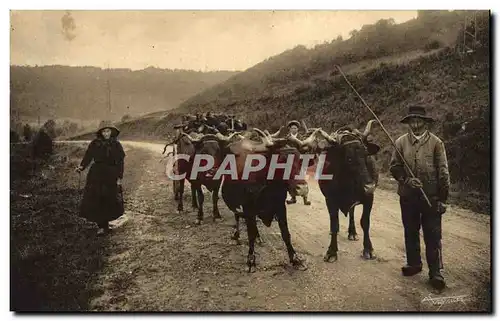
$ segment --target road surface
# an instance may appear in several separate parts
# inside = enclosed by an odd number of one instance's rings
[[[369,261],[361,259],[362,243],[362,230],[359,223],[361,207],[356,207],[356,227],[360,241],[348,241],[347,236],[348,219],[340,213],[339,258],[337,262],[325,263],[322,258],[329,244],[329,219],[323,197],[316,183],[311,183],[310,192],[311,206],[303,206],[300,197],[297,204],[287,206],[289,226],[294,247],[306,260],[308,269],[304,271],[295,270],[288,263],[287,254],[275,221],[270,228],[258,225],[264,244],[256,246],[257,273],[245,273],[247,248],[246,228],[242,230],[242,245],[237,245],[230,239],[234,218],[221,199],[219,205],[224,221],[213,223],[211,213],[212,205],[211,198],[205,197],[205,222],[200,226],[193,225],[197,214],[190,208],[190,188],[185,189],[185,212],[177,213],[171,183],[167,181],[164,172],[165,164],[161,163],[163,145],[138,142],[122,142],[127,155],[126,159],[124,183],[126,198],[126,214],[113,223],[115,230],[110,234],[105,266],[99,277],[100,290],[90,305],[96,310],[141,310],[184,311],[189,310],[208,311],[248,310],[255,311],[437,311],[463,311],[483,309],[487,303],[484,293],[490,279],[490,217],[451,205],[443,218],[443,255],[447,288],[442,294],[435,293],[427,283],[427,267],[418,275],[407,278],[401,276],[400,269],[405,261],[403,231],[397,194],[380,189],[376,191],[371,223],[371,238],[377,258]],[[448,301],[438,302],[428,298],[451,297]],[[421,239],[423,259],[425,265],[424,243]]]

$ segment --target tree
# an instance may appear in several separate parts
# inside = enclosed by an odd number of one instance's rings
[[[56,129],[56,122],[53,120],[51,119],[44,123],[44,124],[42,127],[45,131],[48,136],[53,139],[54,138],[57,136]]]
[[[37,134],[34,139],[33,144],[33,154],[35,158],[40,158],[45,159],[52,154],[53,150],[53,141],[49,134],[45,132],[46,131],[42,128]]]
[[[20,138],[17,132],[13,130],[10,130],[10,142],[12,143],[16,143],[20,141]]]
[[[32,130],[29,124],[25,124],[25,125],[23,129],[23,136],[25,141],[30,141],[32,136]]]
[[[356,38],[359,34],[359,31],[355,29],[353,31],[352,29],[349,33],[349,34],[352,38]]]

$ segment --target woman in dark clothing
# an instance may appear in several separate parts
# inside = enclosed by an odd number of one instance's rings
[[[117,138],[119,131],[115,126],[106,126],[99,129],[96,134],[97,138],[91,142],[77,171],[81,172],[90,164],[92,160],[94,161],[88,173],[83,198],[81,205],[81,216],[93,222],[97,223],[99,228],[98,235],[104,234],[109,232],[109,222],[118,218],[123,215],[124,211],[122,188],[121,187],[124,169],[124,160],[125,154],[121,145]]]

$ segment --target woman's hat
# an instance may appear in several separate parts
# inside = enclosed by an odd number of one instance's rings
[[[288,128],[292,126],[293,125],[298,126],[296,127],[300,127],[300,123],[296,120],[291,120],[293,121],[288,122],[287,126]]]
[[[426,109],[422,106],[414,105],[409,107],[407,115],[401,119],[400,123],[407,123],[409,119],[416,117],[419,118],[423,119],[428,122],[431,122],[435,120],[431,117],[426,115]]]
[[[96,133],[98,135],[100,135],[102,131],[103,130],[107,128],[111,129],[112,133],[111,136],[116,137],[118,136],[120,132],[119,129],[110,122],[103,122],[99,127],[99,128]]]

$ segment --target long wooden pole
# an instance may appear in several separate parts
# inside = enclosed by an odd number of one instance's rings
[[[349,81],[346,76],[338,65],[336,67],[339,71],[347,83],[352,89],[360,99],[364,105],[369,110],[381,127],[391,142],[402,161],[405,166],[408,173],[412,178],[416,178],[414,174],[406,161],[404,157],[397,147],[394,141],[380,120],[377,116],[364,100],[361,96]],[[419,188],[430,209],[432,207],[431,203],[428,197],[422,187]]]

